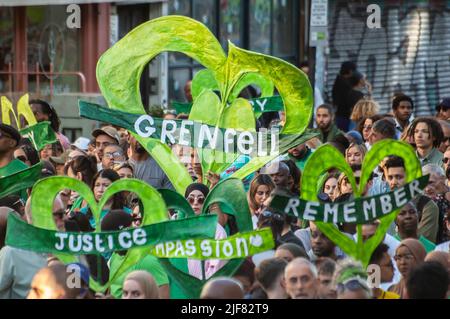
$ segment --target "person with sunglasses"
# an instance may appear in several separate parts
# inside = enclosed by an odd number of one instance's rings
[[[374,251],[371,256],[369,263],[369,265],[375,265],[379,267],[380,272],[379,283],[381,285],[372,288],[373,299],[399,299],[400,295],[384,290],[393,284],[395,270],[393,261],[388,252],[390,247],[384,243],[380,243]]]
[[[401,299],[405,299],[406,287],[406,280],[411,270],[416,266],[423,262],[426,256],[426,251],[424,247],[420,241],[412,238],[404,239],[397,248],[395,253],[394,259],[400,272],[402,276],[400,281],[396,284],[389,287],[388,291],[393,292],[399,295]]]
[[[209,192],[209,188],[205,185],[201,183],[191,183],[186,189],[185,193],[185,197],[194,211],[195,214],[197,215],[201,214],[203,207],[204,202]]]
[[[372,293],[370,288],[367,283],[367,274],[359,261],[355,261],[349,258],[339,261],[337,267],[335,274],[334,280],[334,284],[336,288],[337,299],[372,299]]]
[[[39,154],[36,150],[32,145],[29,139],[24,138],[20,141],[19,146],[14,152],[14,156],[15,158],[20,160],[29,166],[32,166],[40,162]]]

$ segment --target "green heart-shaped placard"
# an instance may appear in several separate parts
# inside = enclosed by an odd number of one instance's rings
[[[347,175],[354,191],[355,199],[360,197],[371,174],[382,160],[386,157],[392,155],[398,156],[404,159],[406,175],[406,184],[422,176],[421,167],[413,148],[408,144],[403,142],[391,140],[382,140],[372,146],[369,152],[365,155],[362,167],[359,188],[357,188],[353,173],[342,154],[335,148],[328,144],[323,145],[316,150],[307,161],[302,175],[301,188],[302,189],[301,198],[308,201],[317,201],[317,195],[320,191],[320,186],[317,182],[323,174],[332,168],[336,168]],[[389,227],[396,217],[399,210],[380,218],[381,222],[377,229],[375,235],[363,243],[361,225],[357,226],[357,243],[339,231],[334,225],[321,222],[316,222],[319,229],[331,240],[335,243],[348,255],[361,261],[363,265],[367,266],[373,251],[383,239]]]
[[[97,65],[97,79],[101,90],[110,108],[138,114],[145,114],[139,92],[139,84],[142,71],[149,61],[161,52],[168,51],[181,52],[194,59],[207,68],[208,81],[215,80],[216,86],[200,90],[194,85],[196,95],[190,116],[191,119],[218,127],[254,130],[255,118],[251,105],[247,100],[236,98],[241,87],[258,79],[275,86],[283,100],[286,116],[286,122],[281,133],[288,134],[302,134],[308,125],[312,112],[312,88],[306,75],[296,67],[278,58],[240,49],[230,43],[228,57],[224,53],[220,44],[211,32],[202,24],[190,18],[178,16],[165,16],[142,24],[134,29],[101,56]],[[165,172],[178,192],[182,194],[191,180],[184,166],[177,160],[168,147],[151,138],[144,138],[132,133],[158,163]],[[218,173],[226,167],[226,163],[202,162],[204,174],[211,170]],[[243,167],[246,171],[255,170],[264,165],[263,159],[251,161]],[[220,97],[211,91],[211,88],[218,89]],[[273,158],[265,157],[266,163]],[[209,158],[215,158],[214,151]],[[254,78],[248,74],[257,74]]]
[[[93,214],[96,224],[96,232],[100,232],[100,218],[102,208],[111,197],[116,193],[123,191],[127,191],[135,193],[141,200],[144,210],[144,214],[141,225],[143,226],[168,220],[167,209],[163,199],[159,193],[153,188],[144,182],[136,179],[122,179],[113,183],[107,188],[100,201],[97,203],[92,192],[87,185],[75,179],[67,177],[58,176],[44,179],[36,183],[33,188],[31,201],[33,225],[40,228],[55,230],[56,228],[51,214],[54,200],[60,190],[69,189],[76,191],[88,204]],[[91,279],[90,283],[92,288],[97,291],[105,291],[111,282],[115,281],[119,276],[131,266],[135,264],[149,252],[148,247],[137,247],[129,249],[124,261],[115,274],[110,274],[110,280],[107,284],[101,285]],[[66,254],[58,254],[57,257],[65,263],[76,262],[76,257]],[[202,229],[201,232],[210,235],[214,234],[214,229]]]
[[[238,226],[239,233],[253,230],[250,211],[249,210],[245,191],[241,179],[230,178],[218,183],[211,191],[205,200],[203,207],[202,214],[208,214],[210,204],[217,203],[226,207],[227,212],[235,216],[237,226]],[[201,290],[206,281],[212,278],[222,276],[231,276],[242,264],[245,259],[240,258],[230,260],[218,271],[210,278],[201,280],[180,269],[187,269],[187,260],[183,259],[160,259],[161,263],[174,282],[170,289],[179,289],[188,298],[198,298]],[[163,197],[168,198],[167,192]]]

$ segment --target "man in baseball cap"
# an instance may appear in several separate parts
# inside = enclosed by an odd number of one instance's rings
[[[104,152],[105,147],[114,144],[118,145],[120,141],[120,137],[117,131],[114,127],[110,126],[106,126],[99,129],[94,130],[92,134],[96,142],[95,147],[95,151],[97,159],[97,165],[99,170],[103,169],[101,163],[103,158]]]

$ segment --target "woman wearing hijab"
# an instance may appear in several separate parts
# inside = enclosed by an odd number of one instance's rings
[[[129,273],[126,277],[123,284],[122,295],[122,299],[160,299],[159,290],[154,278],[151,274],[146,271],[142,270],[137,270]]]
[[[201,214],[203,206],[203,204],[209,192],[209,188],[205,185],[201,183],[192,183],[186,188],[185,195],[186,200],[187,200],[194,211],[195,215],[197,215]]]
[[[395,293],[399,295],[401,299],[405,299],[406,279],[409,273],[414,267],[423,262],[426,256],[426,251],[420,240],[409,238],[402,241],[397,248],[395,253],[394,260],[396,261],[397,267],[401,274],[401,278],[400,282],[391,286],[388,290]]]

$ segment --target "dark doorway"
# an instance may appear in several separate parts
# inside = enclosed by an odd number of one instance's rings
[[[138,5],[117,5],[117,11],[119,23],[119,40],[123,37],[134,28],[143,23],[149,20],[149,4],[142,4]],[[148,64],[144,69],[140,81],[140,90],[142,103],[146,111],[148,111],[149,105],[150,87],[149,68]]]

